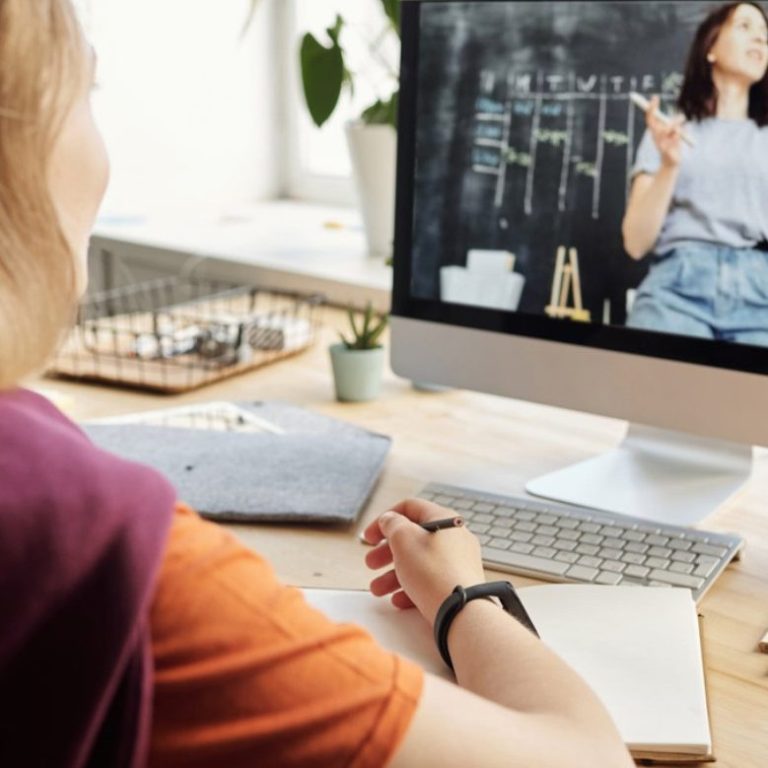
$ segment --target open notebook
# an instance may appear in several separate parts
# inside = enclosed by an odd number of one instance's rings
[[[553,584],[520,588],[519,593],[542,639],[590,684],[611,714],[635,759],[668,762],[713,761],[697,612],[689,590],[670,588],[607,587],[591,585]],[[430,628],[417,611],[398,611],[386,600],[376,598],[363,591],[305,590],[306,600],[337,621],[352,622],[364,627],[385,647],[414,660],[429,671],[452,680],[452,674],[443,663],[434,644]]]

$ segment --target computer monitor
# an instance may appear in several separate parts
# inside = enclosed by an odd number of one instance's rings
[[[628,438],[612,452],[528,483],[530,493],[592,507],[691,525],[715,509],[750,477],[753,444],[768,445],[768,347],[760,336],[701,331],[663,319],[658,327],[633,321],[638,306],[647,306],[650,275],[663,273],[672,290],[699,274],[700,260],[727,259],[728,249],[718,249],[715,230],[700,226],[701,238],[661,254],[633,260],[625,250],[621,226],[634,176],[652,173],[653,147],[638,148],[646,130],[641,101],[659,93],[665,114],[674,110],[683,84],[687,53],[703,19],[721,2],[555,2],[404,0],[402,8],[402,58],[392,330],[392,368],[412,380],[475,390],[629,420]],[[725,272],[759,324],[768,329],[768,267],[759,275],[738,265]],[[715,179],[703,180],[710,195],[719,186],[722,206],[732,204],[731,176],[715,166]],[[757,267],[768,265],[765,234],[743,250]],[[706,125],[689,122],[685,128],[694,147],[707,147]],[[751,177],[768,166],[761,156]]]

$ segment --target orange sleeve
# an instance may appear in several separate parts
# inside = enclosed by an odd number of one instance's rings
[[[421,694],[424,673],[415,665],[380,649],[364,631],[351,625],[336,625],[306,604],[299,590],[279,585],[269,565],[220,527],[204,521],[186,507],[178,505],[151,612],[152,643],[155,667],[152,735],[149,760],[151,768],[173,766],[242,768],[255,766],[339,766],[359,768],[386,765],[405,734]]]

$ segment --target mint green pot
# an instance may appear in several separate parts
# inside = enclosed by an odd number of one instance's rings
[[[362,402],[376,399],[380,395],[385,356],[385,349],[381,347],[368,350],[351,350],[341,343],[330,346],[330,354],[334,376],[335,389],[337,400],[344,402]]]

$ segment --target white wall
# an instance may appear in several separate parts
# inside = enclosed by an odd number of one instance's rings
[[[170,213],[218,215],[246,202],[277,196],[282,185],[280,138],[276,102],[279,72],[274,29],[278,0],[261,0],[254,23],[245,36],[241,35],[250,0],[89,0],[84,18],[97,51],[99,88],[94,95],[95,109],[112,159],[112,180],[102,213],[107,216]]]

